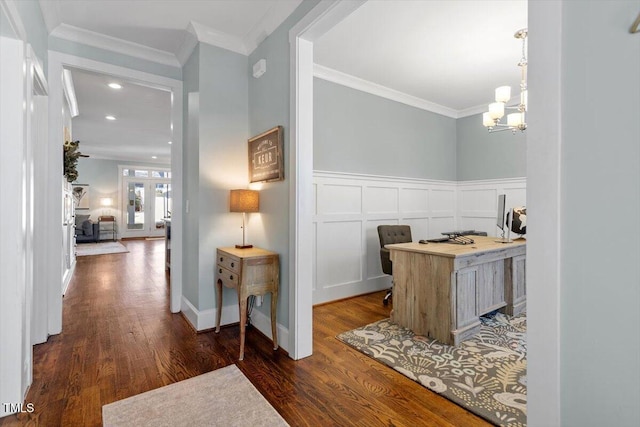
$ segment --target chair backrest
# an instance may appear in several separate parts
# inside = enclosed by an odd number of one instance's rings
[[[377,229],[381,247],[380,254],[382,269],[385,274],[392,275],[392,263],[391,263],[389,250],[383,247],[388,244],[405,243],[412,242],[411,229],[409,225],[379,225]]]

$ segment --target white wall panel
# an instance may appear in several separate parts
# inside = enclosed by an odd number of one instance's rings
[[[436,217],[431,219],[430,224],[430,228],[428,237],[431,238],[438,237],[442,237],[441,233],[446,232],[452,231],[458,228],[455,222],[453,217]]]
[[[360,214],[362,211],[362,187],[353,185],[336,185],[328,184],[318,188],[317,210],[317,214],[321,215],[346,214]]]
[[[326,222],[318,224],[317,267],[317,290],[341,285],[346,283],[362,281],[362,225],[360,221],[343,221],[341,222]]]
[[[497,194],[496,189],[484,188],[477,189],[473,188],[471,189],[459,189],[459,212],[463,213],[466,212],[483,212],[491,214],[495,212],[496,208]]]
[[[457,188],[459,208],[457,214],[459,229],[473,229],[487,232],[489,236],[498,236],[502,231],[496,227],[497,205],[498,194],[506,194],[506,207],[526,206],[526,178],[517,178],[515,179],[505,179],[459,182]]]
[[[448,217],[445,221],[448,230],[455,221],[455,182],[448,182],[325,172],[315,172],[314,183],[317,189],[318,208],[314,220],[317,226],[315,264],[314,304],[388,288],[390,284],[390,278],[381,272],[377,226],[388,224],[406,224],[411,226],[415,241],[433,235],[429,229],[430,219],[433,214],[430,210],[430,192],[435,189],[443,194],[436,195],[436,206],[441,206],[437,216]],[[356,277],[355,267],[361,268]],[[360,227],[358,235],[354,227]],[[327,271],[338,268],[342,271]]]
[[[424,213],[428,211],[428,206],[429,192],[427,189],[419,188],[402,188],[400,191],[400,210],[405,213]]]
[[[396,224],[411,225],[413,241],[441,236],[442,232],[460,229],[472,229],[486,232],[490,235],[498,235],[495,223],[498,194],[507,194],[508,206],[523,205],[526,200],[526,179],[519,179],[455,182],[337,173],[316,171],[314,175],[314,187],[317,197],[317,207],[314,219],[315,238],[314,253],[314,304],[385,289],[390,286],[390,278],[381,272],[377,225]]]
[[[413,241],[417,241],[431,237],[433,236],[429,231],[429,218],[424,217],[422,218],[406,218],[402,220],[402,224],[410,225],[411,229],[412,237]]]
[[[429,202],[432,213],[440,215],[453,215],[455,211],[455,186],[449,189],[437,188],[430,191]]]
[[[381,214],[398,213],[399,188],[388,187],[366,186],[364,194],[365,195],[364,208],[364,212],[371,214]]]

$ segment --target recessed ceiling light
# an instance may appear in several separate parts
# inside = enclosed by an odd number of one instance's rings
[[[109,83],[108,86],[113,89],[120,89],[123,87],[120,84],[116,83]]]
[[[168,141],[168,145],[169,143],[171,146],[172,142],[173,141]]]
[[[115,117],[111,115],[107,115],[106,117],[105,115],[105,119],[113,121],[113,120],[117,120],[116,119]]]
[[[157,159],[157,156],[153,155],[155,156],[151,156],[152,159]]]

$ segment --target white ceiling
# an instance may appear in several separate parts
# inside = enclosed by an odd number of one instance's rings
[[[507,84],[516,92],[519,82],[519,69],[516,65],[521,56],[521,42],[513,37],[516,31],[527,26],[527,0],[369,0],[314,44],[314,60],[324,78],[349,84],[357,80],[359,88],[373,87],[375,93],[391,93],[393,99],[453,117],[461,117],[479,112],[492,99],[494,87]],[[186,60],[198,40],[247,55],[283,21],[300,4],[302,0],[217,0],[213,1],[173,0],[84,0],[39,0],[50,35],[178,67]],[[161,161],[168,154],[169,93],[122,82],[124,88],[116,93],[105,86],[105,77],[73,70],[80,113],[73,123],[74,139],[81,140],[81,152],[101,157],[148,161],[152,152]],[[117,115],[118,121],[105,123],[105,114]]]
[[[368,1],[314,44],[314,61],[324,66],[442,107],[437,112],[454,117],[459,117],[479,112],[478,108],[485,109],[487,104],[493,101],[493,88],[504,85],[511,85],[514,95],[519,87],[520,69],[516,66],[522,56],[522,42],[514,37],[515,32],[527,26],[527,0],[494,1],[478,0],[433,1],[395,0],[391,1]]]
[[[166,164],[170,163],[171,117],[171,96],[170,92],[144,86],[130,82],[112,78],[106,75],[70,68],[77,99],[79,114],[72,121],[73,140],[80,140],[80,151],[94,158],[125,160]],[[109,87],[108,83],[119,83],[123,88],[115,90]],[[104,118],[109,114],[117,119],[113,121]]]

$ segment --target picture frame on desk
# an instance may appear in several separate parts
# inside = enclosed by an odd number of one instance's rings
[[[284,180],[283,141],[283,126],[276,126],[248,140],[249,183],[279,181]]]

